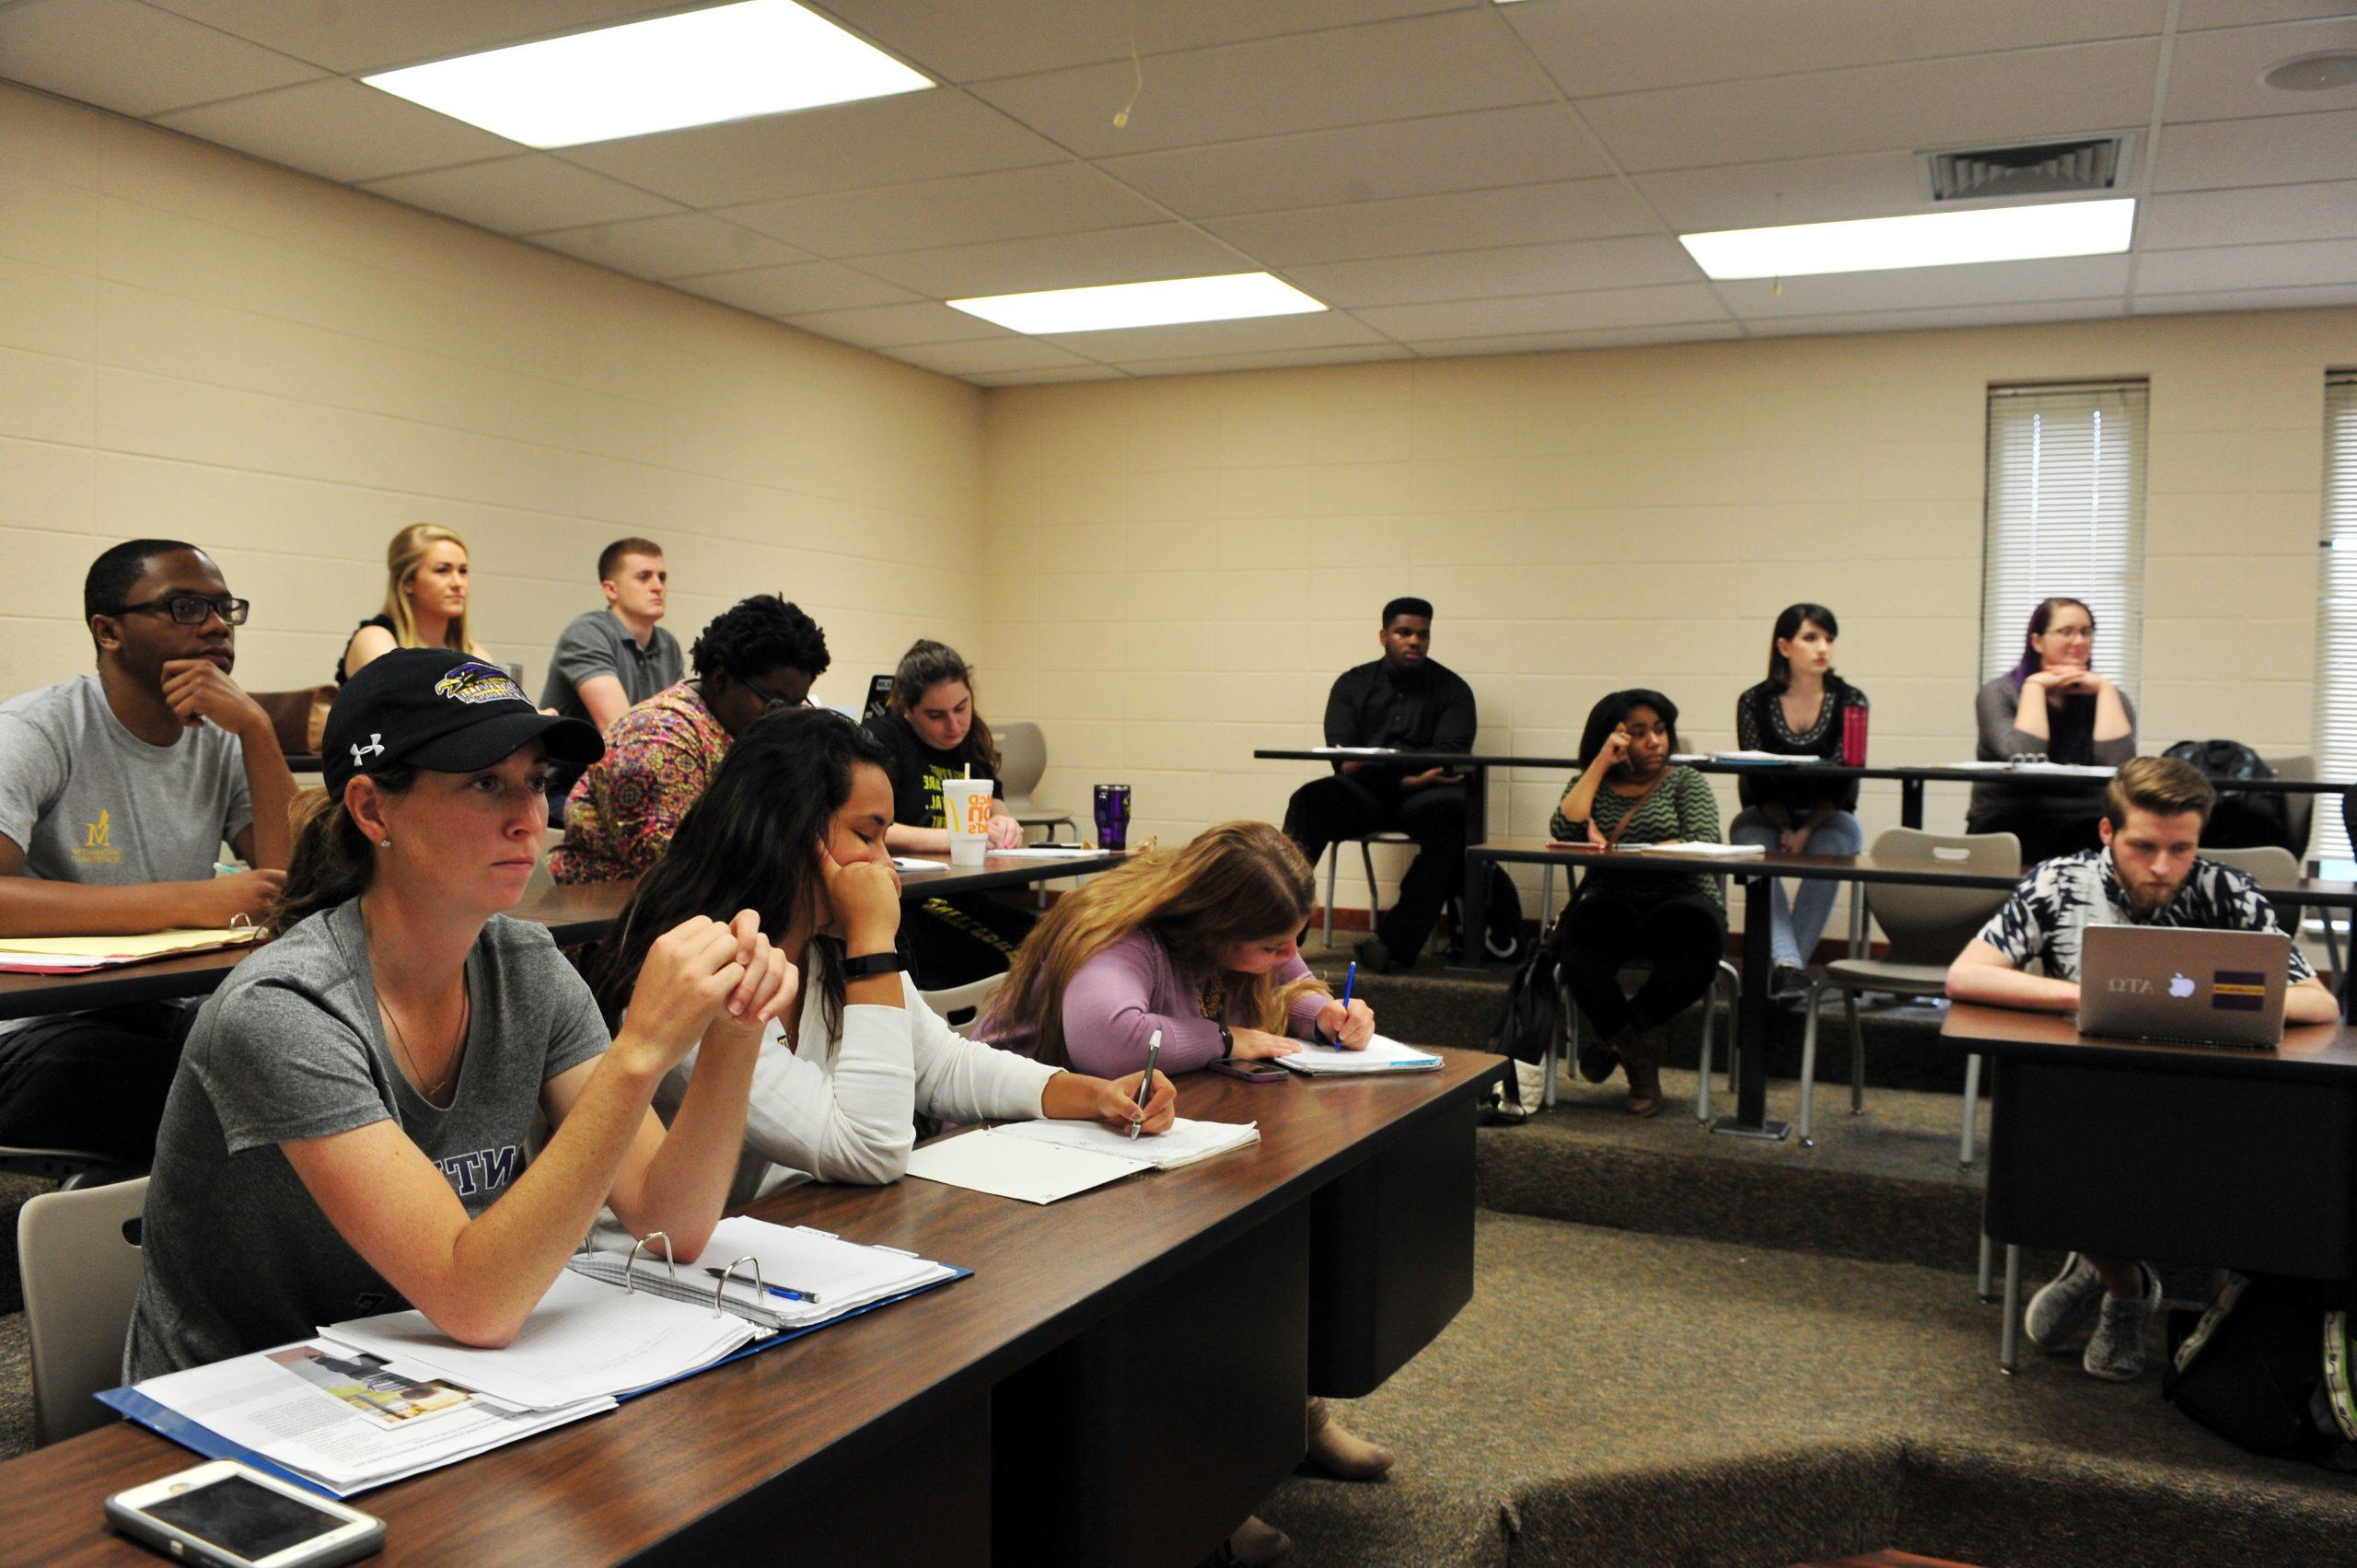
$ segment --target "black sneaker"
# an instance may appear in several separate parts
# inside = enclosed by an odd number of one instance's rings
[[[1354,958],[1363,967],[1380,974],[1389,974],[1400,972],[1411,967],[1413,962],[1412,957],[1404,961],[1398,958],[1378,936],[1371,936],[1357,943],[1353,949]]]

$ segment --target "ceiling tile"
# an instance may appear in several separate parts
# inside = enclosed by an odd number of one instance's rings
[[[1329,261],[1655,232],[1657,225],[1618,179],[1599,179],[1493,190],[1421,196],[1206,221],[1204,226],[1270,265],[1286,267]]]
[[[966,378],[983,387],[1036,385],[1126,378],[1126,373],[1111,366],[1092,366],[1074,369],[1057,369],[978,374]]]
[[[1180,375],[1405,360],[1416,357],[1409,349],[1398,344],[1379,343],[1328,348],[1180,356],[1167,359],[1121,361],[1120,367],[1136,376]]]
[[[1167,214],[1086,164],[1070,161],[721,209],[729,220],[768,232],[821,256],[838,257],[943,247],[1158,222]]]
[[[901,346],[885,352],[890,357],[943,374],[958,377],[1006,371],[1086,366],[1096,362],[1048,343],[1018,336],[1007,339]]]
[[[2357,48],[2357,14],[2333,19],[2200,32],[2176,41],[2164,109],[2168,122],[2217,120],[2357,109],[2357,85],[2324,91],[2292,91],[2268,87],[2261,79],[2266,71],[2293,57],[2324,50]]]
[[[2011,301],[2125,297],[2131,260],[2125,255],[2000,262],[1727,282],[1715,285],[1732,311],[1745,321],[1809,315],[2003,304]]]
[[[1342,308],[1413,303],[1697,281],[1701,274],[1684,249],[1667,237],[1638,237],[1351,261],[1288,269],[1287,280],[1322,300]]]
[[[779,318],[852,307],[888,304],[914,298],[907,291],[830,261],[726,272],[671,280],[671,286],[761,315]]]
[[[2357,180],[2340,181],[2168,194],[2147,199],[2138,215],[2136,244],[2140,252],[2202,246],[2357,237]]]
[[[788,324],[818,334],[861,346],[883,349],[910,345],[1021,336],[981,319],[932,300],[818,312],[786,318]]]
[[[2150,118],[2158,42],[2136,40],[1827,72],[1585,99],[1578,106],[1608,147],[1631,171],[2024,139],[2142,124]]]
[[[955,89],[930,89],[885,98],[568,148],[563,157],[702,209],[1067,160],[1062,150]]]
[[[1487,5],[1487,0],[1200,0],[1181,5],[1109,5],[1100,0],[830,0],[824,8],[853,29],[948,80],[966,81],[1102,62],[1128,62],[1133,46],[1142,57],[1282,34],[1323,29],[1424,12]]]
[[[1917,331],[2114,318],[2124,314],[2124,303],[2118,298],[2089,298],[1799,317],[1747,322],[1751,336],[1765,337]]]
[[[2357,178],[2357,110],[2174,125],[2164,129],[2154,168],[2154,191],[2170,192],[2266,185]]]
[[[2138,295],[2131,303],[2131,311],[2138,315],[2259,309],[2283,309],[2333,307],[2357,304],[2357,285],[2330,285],[2301,287],[2180,294]]]
[[[2183,0],[2178,23],[2180,34],[2200,29],[2343,15],[2348,10],[2348,0]]]
[[[1763,5],[1758,0],[1591,0],[1578,5],[1543,4],[1509,6],[1503,13],[1569,95],[1576,97],[2159,33],[2166,15],[2166,0],[1821,0],[1810,5]]]
[[[1566,180],[1608,172],[1601,154],[1562,103],[1550,102],[1104,158],[1098,167],[1186,216],[1202,217]]]
[[[807,261],[810,255],[772,238],[703,214],[676,213],[660,216],[562,229],[528,235],[532,243],[635,276],[656,280]]]
[[[1255,271],[1250,261],[1186,225],[1165,224],[862,258],[860,267],[925,296],[946,298]]]
[[[363,183],[362,188],[405,203],[445,214],[502,233],[521,234],[652,215],[678,210],[659,198],[536,153]]]
[[[1816,158],[1739,164],[1654,172],[1635,177],[1635,183],[1673,231],[1687,232],[1851,219],[1934,210],[1912,151],[1899,150]]]
[[[1733,339],[1743,335],[1743,328],[1731,321],[1572,331],[1411,341],[1411,346],[1426,357],[1448,357],[1565,351]]]
[[[2357,246],[2341,239],[2265,245],[2252,245],[2158,251],[2141,257],[2135,273],[2138,295],[2335,285],[2357,282]]]
[[[1383,335],[1341,312],[1329,311],[1286,317],[1206,322],[1066,334],[1047,339],[1103,362],[1163,358],[1199,354],[1259,352],[1295,348],[1315,348],[1383,342]]]
[[[159,123],[199,138],[348,184],[523,152],[518,144],[342,76],[324,78],[157,117]]]
[[[1541,101],[1551,95],[1543,78],[1505,27],[1482,8],[1161,56],[1147,70],[1140,91],[1129,61],[981,83],[973,91],[1077,153],[1093,157],[1403,118],[1402,110],[1435,114]],[[1111,122],[1136,91],[1126,129]]]
[[[166,9],[338,72],[354,74],[440,59],[571,31],[585,30],[647,15],[687,8],[675,0],[323,0],[309,4],[291,4],[286,0],[156,0]]]
[[[1576,292],[1495,299],[1366,308],[1356,313],[1370,325],[1390,336],[1406,341],[1727,320],[1727,312],[1707,285],[1698,284]]]
[[[314,66],[134,0],[19,0],[0,9],[0,70],[9,79],[137,118],[314,78],[322,74]]]

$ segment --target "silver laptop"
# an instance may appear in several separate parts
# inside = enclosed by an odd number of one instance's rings
[[[2079,1026],[2083,1033],[2253,1049],[2273,1049],[2282,1041],[2290,939],[2284,933],[2119,925],[2089,925],[2082,933]]]

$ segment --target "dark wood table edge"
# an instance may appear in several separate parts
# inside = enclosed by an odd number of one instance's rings
[[[2074,1038],[2039,1040],[2020,1035],[1973,1033],[1980,1013],[2006,1011],[1983,1005],[1953,1003],[1936,1038],[1936,1048],[1954,1053],[2012,1060],[2142,1071],[2182,1073],[2188,1075],[2279,1079],[2289,1082],[2321,1083],[2345,1086],[2357,1082],[2357,1048],[2346,1056],[2322,1060],[2284,1054],[2279,1050],[2200,1045],[2187,1042],[2076,1034]],[[2344,1050],[2357,1047],[2357,1027],[2343,1025],[2290,1026],[2286,1037],[2309,1031],[2337,1031]],[[2061,1018],[2061,1015],[2028,1015],[2046,1019]]]

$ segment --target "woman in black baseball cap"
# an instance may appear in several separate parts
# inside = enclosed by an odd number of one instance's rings
[[[540,925],[507,918],[540,852],[548,760],[595,761],[602,743],[586,723],[541,714],[498,668],[448,650],[411,648],[372,660],[339,692],[323,737],[330,801],[301,832],[267,946],[240,964],[193,1024],[165,1117],[145,1210],[144,1275],[126,1357],[134,1378],[203,1364],[310,1334],[319,1324],[412,1305],[456,1341],[505,1344],[547,1291],[604,1204],[636,1236],[663,1232],[681,1262],[698,1254],[719,1215],[737,1159],[749,1086],[763,1028],[793,1001],[798,978],[750,912],[677,923],[647,947],[622,1028],[610,1037],[589,992]],[[691,1049],[702,1063],[668,1133],[650,1103],[666,1072]],[[522,1153],[535,1111],[554,1130],[528,1168]]]

